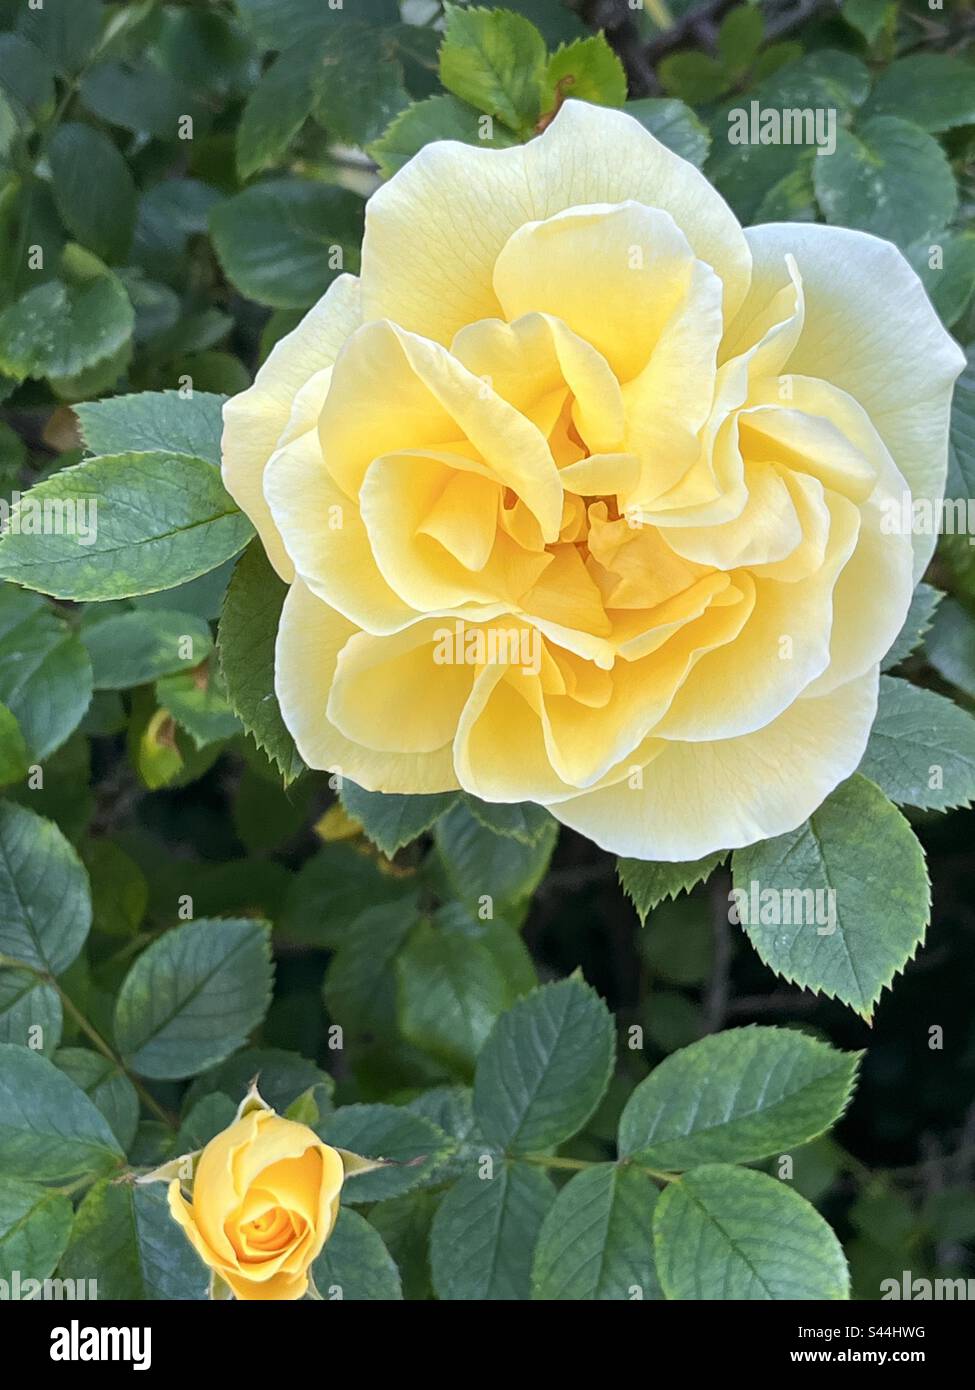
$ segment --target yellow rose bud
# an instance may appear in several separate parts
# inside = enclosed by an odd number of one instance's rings
[[[240,1300],[294,1300],[303,1297],[309,1288],[309,1270],[331,1232],[337,1218],[344,1170],[339,1152],[322,1142],[310,1127],[283,1118],[258,1102],[205,1146],[196,1165],[190,1200],[184,1197],[179,1179],[171,1181],[167,1192],[171,1212],[206,1265]]]

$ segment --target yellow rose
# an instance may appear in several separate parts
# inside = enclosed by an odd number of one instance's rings
[[[344,1169],[340,1153],[322,1142],[310,1128],[279,1116],[258,1100],[244,1103],[240,1118],[204,1146],[194,1170],[191,1200],[184,1197],[178,1177],[169,1182],[168,1199],[171,1213],[207,1266],[241,1300],[292,1300],[302,1298],[309,1288],[309,1271],[337,1220]]]
[[[427,146],[369,201],[360,280],[344,274],[266,361],[253,386],[225,406],[224,481],[256,526],[276,570],[289,585],[276,647],[276,688],[283,716],[306,762],[382,792],[432,793],[461,787],[491,802],[535,801],[601,845],[621,854],[680,861],[792,830],[859,764],[876,708],[879,663],[901,626],[934,537],[904,533],[904,499],[942,497],[951,386],[964,361],[899,250],[871,236],[834,227],[781,223],[744,231],[706,179],[623,113],[568,101],[545,133],[522,147],[487,151],[448,141]]]

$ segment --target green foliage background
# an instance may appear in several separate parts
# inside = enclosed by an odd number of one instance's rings
[[[339,1224],[314,1269],[322,1296],[367,1299],[877,1298],[885,1277],[975,1277],[975,1047],[971,811],[975,779],[975,555],[965,537],[945,537],[886,668],[877,725],[861,769],[794,835],[687,866],[614,861],[534,807],[489,807],[466,796],[378,797],[304,769],[274,704],[270,660],[283,590],[219,480],[220,409],[341,270],[356,271],[365,198],[432,138],[507,145],[532,137],[567,95],[626,109],[712,179],[743,222],[821,219],[893,239],[919,272],[946,326],[970,352],[975,340],[975,20],[969,0],[760,0],[591,1],[529,0],[490,12],[423,0],[202,0],[198,3],[0,0],[0,496],[110,496],[90,551],[49,536],[0,538],[0,1278],[98,1278],[100,1298],[204,1298],[207,1275],[168,1216],[160,1188],[133,1186],[124,1175],[200,1146],[227,1124],[255,1073],[267,1101],[345,1149],[394,1161],[347,1181]],[[727,921],[730,887],[842,887],[834,948]],[[728,111],[756,100],[764,107],[836,107],[838,151],[728,144]],[[955,394],[948,496],[975,497],[975,366]],[[931,762],[945,765],[944,788],[928,787]]]

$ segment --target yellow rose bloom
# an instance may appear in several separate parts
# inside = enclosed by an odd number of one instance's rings
[[[814,224],[775,224],[744,231],[705,177],[623,113],[570,100],[542,135],[517,148],[488,151],[449,141],[428,145],[370,199],[359,278],[341,275],[293,333],[276,345],[252,387],[225,405],[223,449],[225,485],[254,523],[287,592],[276,648],[275,685],[283,717],[308,765],[340,772],[368,790],[422,794],[462,788],[491,802],[533,801],[612,852],[681,861],[795,829],[860,762],[876,709],[879,663],[899,630],[935,539],[899,525],[905,498],[942,498],[951,389],[964,361],[899,250],[867,234]]]
[[[190,1201],[183,1195],[179,1178],[169,1182],[168,1200],[171,1213],[207,1266],[241,1300],[295,1300],[308,1292],[310,1267],[321,1251],[337,1219],[344,1169],[339,1152],[323,1143],[308,1126],[282,1118],[259,1102],[203,1148],[196,1165]]]

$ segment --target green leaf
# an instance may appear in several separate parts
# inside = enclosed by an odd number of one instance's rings
[[[613,107],[623,106],[627,93],[626,73],[619,59],[602,32],[561,46],[549,59],[544,78],[543,109],[552,109],[567,97]]]
[[[209,1274],[169,1212],[165,1184],[142,1185],[104,1181],[93,1187],[79,1207],[70,1241],[59,1269],[59,1277],[83,1280],[97,1276],[99,1300],[197,1300],[205,1298]]]
[[[153,1078],[190,1077],[234,1053],[261,1020],[268,1008],[272,977],[267,923],[248,919],[203,919],[175,928],[153,942],[134,963],[120,988],[115,1011],[115,1036],[120,1051],[131,1069]]]
[[[234,1122],[238,1107],[227,1095],[217,1092],[204,1097],[188,1109],[186,1116],[181,1124],[173,1146],[175,1152],[181,1155],[201,1150],[214,1138]]]
[[[824,1132],[841,1116],[849,1101],[861,1054],[839,1052],[816,1039],[791,1029],[752,1027],[733,1029],[701,1039],[664,1060],[632,1093],[619,1120],[619,1149],[621,1156],[665,1170],[684,1170],[702,1163],[745,1163],[795,1148]]]
[[[4,1043],[0,1047],[0,1168],[5,1176],[40,1182],[68,1183],[77,1178],[103,1175],[124,1160],[121,1148],[103,1116],[85,1094],[49,1060],[31,1049]]]
[[[53,109],[55,95],[53,70],[50,62],[35,45],[19,34],[3,33],[0,37],[0,88],[8,97],[19,116],[35,117]]]
[[[157,609],[113,614],[85,625],[80,632],[91,659],[95,688],[120,690],[147,683],[175,672],[191,670],[205,660],[213,648],[208,623],[190,614]]]
[[[951,167],[938,142],[918,126],[898,117],[879,115],[858,124],[856,135],[841,128],[836,131],[836,151],[829,156],[820,155],[813,164],[813,178],[817,197],[828,222],[856,228],[895,242],[903,248],[919,238],[931,237],[950,221],[957,207],[958,193]]]
[[[748,71],[756,57],[764,36],[764,24],[761,10],[755,5],[744,5],[731,10],[722,21],[717,36],[717,47],[719,56],[729,74],[739,76]]]
[[[340,1299],[344,1301],[380,1301],[401,1300],[403,1296],[399,1272],[378,1231],[354,1210],[343,1208],[339,1213],[336,1224],[312,1267],[312,1277],[323,1300]]]
[[[0,787],[7,786],[22,781],[30,764],[31,756],[17,719],[5,705],[0,704]]]
[[[16,1044],[21,1047],[38,1047],[45,1056],[51,1056],[60,1041],[63,1024],[62,1004],[57,989],[25,969],[0,968],[0,1043]]]
[[[887,24],[889,19],[896,11],[896,0],[842,0],[841,11],[844,19],[860,33],[870,45],[874,44]]]
[[[263,47],[278,50],[283,45],[314,40],[335,23],[346,23],[350,10],[356,19],[375,24],[390,25],[397,23],[400,14],[396,0],[351,0],[348,9],[330,6],[326,0],[237,0],[236,8]]]
[[[488,829],[466,804],[458,801],[437,821],[434,837],[448,879],[459,900],[476,913],[490,899],[494,912],[506,906],[520,904],[533,893],[544,875],[558,834],[558,824],[551,818],[536,843],[527,846],[508,835],[499,835]]]
[[[18,381],[27,378],[70,378],[115,357],[131,338],[135,314],[122,282],[82,248],[70,244],[62,257],[61,276],[27,290],[18,300],[0,313],[0,371]]]
[[[970,62],[941,53],[915,53],[892,63],[881,75],[865,107],[864,114],[872,117],[882,115],[900,116],[909,112],[912,123],[926,130],[936,133],[975,122],[975,68]]]
[[[938,674],[969,697],[975,700],[975,619],[954,598],[947,598],[940,605],[925,640],[925,656]]]
[[[74,961],[83,945],[91,925],[91,905],[87,875],[75,850],[53,823],[14,803],[0,802],[0,954],[52,975],[58,975]]]
[[[700,168],[707,156],[711,141],[709,132],[689,106],[677,98],[641,98],[626,103],[624,109],[669,149]]]
[[[729,87],[729,81],[722,65],[712,57],[700,51],[685,51],[666,56],[658,65],[658,73],[662,87],[667,94],[695,104],[711,101],[719,97]]]
[[[90,876],[93,911],[93,924],[96,930],[107,935],[130,939],[139,928],[148,906],[149,891],[146,879],[138,864],[110,839],[100,838],[87,842],[82,851],[84,862]]]
[[[453,1149],[453,1142],[431,1121],[397,1106],[378,1104],[356,1104],[339,1108],[321,1122],[317,1130],[325,1142],[366,1158],[386,1160],[390,1166],[348,1176],[342,1190],[343,1202],[353,1203],[378,1201],[403,1194],[425,1183]]]
[[[0,699],[16,719],[32,756],[40,761],[61,747],[83,718],[91,699],[92,677],[90,662],[81,641],[41,597],[4,585],[0,592]]]
[[[43,1280],[53,1272],[66,1246],[71,1229],[73,1212],[70,1200],[58,1191],[2,1175],[0,1179],[0,1278],[8,1284],[16,1273],[22,1283],[28,1279]]]
[[[325,843],[302,867],[292,880],[277,927],[283,936],[300,943],[333,948],[341,944],[348,929],[365,909],[411,898],[415,887],[413,879],[383,873],[374,860],[346,842]]]
[[[444,932],[428,922],[420,922],[395,960],[399,987],[399,1018],[401,1031],[406,1039],[467,1077],[472,1074],[478,1054],[498,1018],[517,998],[487,946],[456,933]]]
[[[73,237],[103,259],[109,261],[124,261],[131,245],[136,215],[136,187],[126,161],[110,139],[93,127],[74,122],[59,126],[49,148],[55,203],[65,225]]]
[[[340,795],[342,805],[349,815],[359,821],[370,840],[390,859],[401,848],[431,828],[437,819],[452,805],[455,798],[452,793],[413,796],[367,792],[347,779],[343,779]]]
[[[204,1097],[218,1091],[227,1096],[237,1105],[244,1099],[252,1081],[257,1080],[262,1098],[278,1113],[284,1114],[291,1104],[309,1089],[316,1089],[316,1099],[321,1107],[321,1089],[331,1089],[331,1078],[319,1069],[314,1062],[295,1053],[273,1048],[248,1048],[235,1054],[226,1061],[196,1078],[187,1092],[183,1109],[187,1114]]]
[[[328,34],[319,56],[318,80],[315,84],[314,116],[332,140],[364,147],[380,136],[396,115],[408,106],[410,98],[404,86],[402,67],[398,59],[394,39],[374,28],[347,19]]]
[[[939,233],[931,239],[924,239],[907,248],[907,256],[923,283],[945,326],[951,328],[967,310],[975,293],[975,233],[969,232]],[[931,267],[935,247],[940,253],[940,265]]]
[[[311,112],[314,100],[312,77],[319,58],[319,48],[298,43],[289,48],[270,65],[250,92],[237,128],[236,143],[237,170],[241,179],[246,179],[260,170],[280,161]]]
[[[46,56],[60,74],[67,76],[77,73],[94,47],[100,31],[103,9],[98,0],[44,0],[40,7],[23,7],[19,25],[20,32]]]
[[[214,247],[226,275],[245,296],[275,308],[307,308],[317,300],[340,271],[357,269],[362,227],[362,200],[346,189],[296,178],[278,178],[254,185],[213,207],[210,222]]]
[[[20,509],[54,504],[63,516],[67,503],[89,506],[93,498],[99,502],[97,533],[90,544],[78,544],[78,538],[54,534],[26,535],[9,532],[0,539],[0,574],[30,588],[78,601],[113,599],[168,589],[210,571],[241,550],[254,532],[249,521],[237,508],[224,489],[218,472],[204,460],[161,451],[103,456],[62,470],[33,488],[20,503]]]
[[[543,1222],[555,1198],[555,1188],[542,1170],[518,1163],[497,1163],[492,1177],[467,1176],[450,1188],[434,1216],[429,1243],[433,1286],[439,1300],[455,1301],[529,1300],[531,1293],[531,1263]]]
[[[970,498],[975,497],[975,344],[967,349],[967,365],[956,383],[952,406],[949,442],[948,476],[946,490],[948,496]]]
[[[878,785],[892,801],[925,809],[944,810],[968,804],[975,798],[975,718],[939,694],[887,676],[881,678],[878,712],[859,771]]]
[[[650,911],[666,899],[675,899],[707,879],[713,871],[727,857],[727,851],[718,851],[696,861],[667,863],[621,858],[617,860],[617,874],[623,890],[632,901],[643,927]]]
[[[486,802],[464,792],[462,798],[464,803],[478,821],[495,834],[512,838],[527,846],[535,846],[544,841],[551,832],[551,816],[546,808],[529,802],[513,803],[496,803]]]
[[[532,1296],[538,1300],[655,1300],[663,1297],[656,1275],[651,1224],[659,1193],[648,1176],[635,1169],[611,1164],[602,1164],[574,1175],[559,1193],[544,1220],[536,1247],[532,1275]]]
[[[654,1240],[658,1275],[667,1299],[722,1300],[839,1300],[849,1298],[849,1277],[843,1252],[833,1232],[812,1206],[788,1186],[760,1172],[718,1164],[697,1168],[666,1188],[657,1204],[654,1219]]]
[[[146,56],[140,61],[99,63],[81,76],[80,96],[87,109],[105,121],[141,136],[149,135],[173,145],[180,137],[181,122],[188,116],[194,122],[194,135],[198,138],[207,126],[207,110],[186,85]]]
[[[360,913],[342,934],[338,948],[328,967],[324,983],[324,997],[330,1015],[341,1024],[349,1041],[368,1040],[374,1037],[388,1038],[395,1028],[397,998],[396,957],[419,920],[415,900],[403,900],[371,907]]]
[[[474,1086],[475,1115],[486,1138],[511,1154],[550,1150],[578,1132],[593,1113],[608,1085],[616,1053],[613,1018],[598,995],[580,979],[575,977],[542,987],[515,1005],[498,1020],[478,1058]]]
[[[189,734],[197,748],[201,749],[213,743],[228,739],[244,731],[241,724],[228,703],[223,678],[220,670],[211,659],[207,666],[164,677],[157,682],[156,695],[160,706],[168,711],[180,726]]]
[[[515,144],[515,137],[502,126],[488,119],[475,108],[450,95],[437,95],[409,105],[395,117],[383,134],[369,145],[369,154],[376,160],[384,177],[390,177],[430,141],[448,139],[489,148],[502,148]]]
[[[132,1083],[121,1069],[107,1058],[87,1048],[61,1048],[55,1053],[53,1061],[91,1100],[105,1118],[123,1150],[128,1150],[133,1142],[139,1121],[139,1100]]]
[[[840,785],[813,815],[796,830],[735,852],[732,861],[734,885],[743,897],[738,911],[747,934],[763,960],[784,979],[843,1001],[869,1021],[883,991],[914,956],[924,937],[930,910],[930,893],[923,852],[906,820],[872,782],[856,774]],[[771,888],[771,915],[784,920],[768,923],[754,919],[752,900]]]
[[[533,127],[540,114],[547,56],[543,37],[529,20],[509,10],[492,10],[445,5],[446,25],[444,41],[440,51],[440,77],[445,89],[484,112],[493,115],[518,134],[526,133]]]
[[[187,394],[174,390],[134,393],[110,399],[79,404],[74,407],[88,451],[96,455],[150,452],[189,456],[219,466],[221,461],[222,409],[225,397],[198,391]]]
[[[256,541],[245,552],[235,569],[228,588],[218,630],[219,657],[231,706],[247,731],[279,769],[287,786],[303,771],[305,766],[283,721],[274,690],[274,648],[281,611],[287,587],[274,572],[260,543]]]
[[[885,671],[895,668],[913,652],[930,628],[936,610],[943,597],[942,592],[925,583],[919,583],[913,594],[909,610],[901,631],[881,663],[881,670]]]

